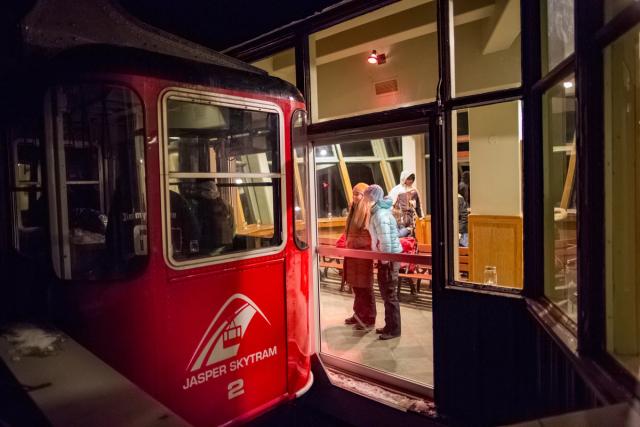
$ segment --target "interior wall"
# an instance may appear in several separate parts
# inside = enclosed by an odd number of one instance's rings
[[[461,25],[455,26],[455,87],[457,96],[483,91],[514,87],[519,86],[521,81],[520,49],[521,35],[517,37],[508,49],[491,53],[483,54],[485,39],[484,35],[488,18]]]
[[[269,57],[262,59],[251,64],[252,65],[268,72],[272,76],[280,78],[296,86],[295,59],[295,49],[289,49]]]
[[[471,187],[473,202],[472,215],[493,215],[516,216],[521,215],[522,186],[521,179],[521,152],[519,134],[519,105],[516,101],[468,109],[469,123],[469,156]]]
[[[386,109],[398,106],[432,101],[435,97],[438,77],[437,33],[432,33],[392,45],[387,49],[378,50],[388,56],[385,64],[368,64],[366,52],[350,56],[346,58],[316,66],[317,79],[318,111],[320,120]],[[398,92],[376,96],[374,84],[391,79],[398,79]]]

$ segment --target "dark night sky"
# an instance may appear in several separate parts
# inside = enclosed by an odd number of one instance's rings
[[[200,43],[217,50],[221,50],[247,40],[296,20],[306,17],[340,1],[336,0],[185,0],[117,0],[123,7],[140,20],[193,41]]]
[[[110,0],[120,4],[133,16],[147,23],[182,37],[199,43],[216,50],[222,50],[292,22],[306,17],[329,6],[341,2],[337,0],[165,0]],[[0,0],[0,48],[11,33],[11,28],[30,10],[37,0]]]

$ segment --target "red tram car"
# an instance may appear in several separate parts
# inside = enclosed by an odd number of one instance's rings
[[[309,261],[304,180],[294,168],[293,158],[307,160],[304,103],[296,88],[263,72],[208,64],[130,48],[96,45],[69,50],[47,64],[47,81],[33,83],[31,102],[43,104],[42,135],[12,130],[10,140],[13,169],[14,239],[19,251],[50,262],[59,280],[53,287],[58,314],[63,314],[69,333],[89,349],[194,425],[216,425],[241,422],[305,391],[311,384],[309,344]]]

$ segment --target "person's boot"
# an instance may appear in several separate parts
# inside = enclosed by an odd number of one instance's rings
[[[386,333],[382,333],[379,337],[380,340],[387,340],[395,338],[400,337],[400,334],[394,334]]]

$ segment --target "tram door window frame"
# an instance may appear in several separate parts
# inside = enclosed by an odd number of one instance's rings
[[[164,254],[166,265],[175,270],[179,270],[252,258],[280,252],[286,246],[287,235],[284,113],[278,105],[271,102],[236,96],[171,87],[166,89],[159,97],[160,160],[163,178],[163,194],[162,203]],[[178,153],[178,164],[171,156],[169,145],[179,137],[171,134],[171,120],[180,120],[170,118],[168,104],[172,101],[191,103],[194,109],[201,109],[203,114],[218,115],[219,124],[201,122],[210,128],[218,126],[228,140],[244,140],[251,148],[260,136],[273,136],[273,132],[264,133],[259,129],[244,129],[246,124],[244,119],[237,122],[243,129],[228,128],[233,120],[225,116],[240,113],[247,115],[265,114],[266,120],[275,119],[275,140],[277,145],[271,148],[272,157],[258,156],[251,159],[246,155],[247,170],[237,170],[234,157],[227,154],[222,146],[217,150],[212,147],[219,142],[214,135],[203,146],[209,154],[206,160],[200,155],[197,166],[181,166]],[[217,190],[215,199],[233,214],[232,238],[231,242],[225,241],[211,250],[201,250],[198,243],[192,243],[189,237],[186,247],[192,254],[176,256],[180,247],[185,246],[185,239],[182,233],[184,220],[173,221],[178,217],[176,196],[178,192],[186,211],[195,212],[191,195],[183,194],[180,186],[185,184],[204,185],[205,182]],[[204,222],[202,214],[191,223],[196,230],[202,229]],[[231,150],[244,148],[227,142],[226,149]],[[183,128],[198,133],[199,124],[193,124],[194,128]],[[260,220],[265,214],[272,224],[264,223]],[[178,236],[182,236],[180,245],[176,246]],[[237,136],[231,135],[233,130],[240,132]],[[271,195],[271,206],[266,202]],[[212,110],[205,114],[204,110]],[[248,153],[238,153],[242,156]]]
[[[294,213],[293,217],[294,239],[296,245],[300,250],[304,250],[309,247],[311,235],[310,230],[311,225],[309,207],[309,199],[310,195],[309,190],[309,147],[307,137],[307,113],[303,110],[296,110],[292,116],[291,125],[291,138],[294,186],[293,190],[294,198]]]
[[[322,270],[326,273],[326,267],[320,267],[321,262],[327,263],[333,256],[342,257],[332,252],[343,250],[332,246],[326,233],[320,233],[320,227],[338,234],[344,229],[344,223],[338,228],[328,226],[327,221],[335,220],[337,224],[341,218],[330,217],[318,218],[320,199],[317,194],[320,184],[318,180],[317,167],[332,161],[339,162],[338,156],[333,155],[341,145],[346,145],[365,140],[369,140],[381,143],[392,139],[418,135],[424,137],[415,142],[415,167],[414,173],[421,174],[418,185],[422,190],[420,195],[425,211],[431,203],[426,200],[433,200],[437,185],[433,180],[432,172],[436,158],[432,155],[436,141],[434,129],[435,118],[431,116],[422,123],[409,128],[399,128],[391,126],[387,129],[368,132],[364,131],[360,134],[332,135],[308,135],[311,142],[311,151],[314,155],[310,162],[310,167],[313,171],[312,180],[312,189],[315,193],[310,205],[314,207],[314,228],[316,255],[313,260],[312,273],[316,284],[315,292],[314,309],[316,329],[315,345],[323,363],[330,367],[357,375],[396,388],[409,391],[419,396],[433,397],[435,383],[429,384],[401,373],[391,371],[359,361],[355,361],[327,349],[327,338],[323,336],[322,283]],[[379,152],[373,144],[376,161],[382,163],[396,160],[405,158],[408,154],[403,153],[400,157]],[[338,169],[339,182],[343,187],[346,179],[350,180],[347,168]],[[431,240],[431,219],[415,233],[427,233]],[[383,326],[384,310],[378,310],[376,326]],[[416,254],[395,254],[407,256],[407,264],[416,264]],[[339,329],[353,327],[345,324],[338,318]],[[319,156],[321,146],[327,152]],[[384,189],[385,195],[395,184]],[[431,215],[431,211],[427,210],[424,217]],[[407,286],[401,291],[407,293]],[[378,345],[377,338],[372,345]],[[388,185],[385,177],[384,185]],[[428,238],[423,234],[420,238]],[[392,171],[389,165],[390,177]],[[435,268],[434,260],[431,266]],[[327,318],[336,314],[332,313]]]

